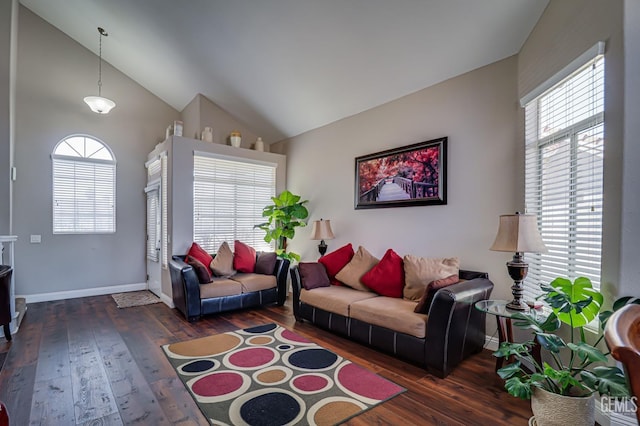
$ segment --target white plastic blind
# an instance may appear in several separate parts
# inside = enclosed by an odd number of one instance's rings
[[[53,159],[53,232],[65,234],[70,233],[106,233],[115,232],[116,228],[115,217],[115,165],[83,162],[82,161]]]
[[[159,241],[160,234],[159,233],[159,217],[158,213],[159,203],[159,194],[158,189],[154,189],[147,192],[147,251],[147,259],[154,262],[158,262],[159,258],[158,253],[160,248]]]
[[[161,245],[162,267],[167,268],[169,255],[168,244],[168,159],[165,152],[161,157],[161,204],[162,208],[161,233]]]
[[[604,124],[604,57],[600,55],[590,61],[563,81],[527,104],[525,108],[525,200],[527,212],[537,216],[539,229],[549,252],[545,254],[525,254],[530,269],[525,282],[525,299],[530,300],[540,294],[539,285],[543,283],[547,284],[557,277],[562,276],[572,279],[582,276],[589,278],[597,289],[600,285],[602,224]]]
[[[226,241],[232,248],[234,240],[242,241],[259,251],[272,251],[274,247],[264,241],[264,231],[253,227],[263,222],[262,211],[265,206],[272,203],[271,197],[275,195],[276,166],[269,164],[259,164],[237,160],[224,159],[201,155],[194,153],[194,240],[210,253],[215,253],[222,242]]]

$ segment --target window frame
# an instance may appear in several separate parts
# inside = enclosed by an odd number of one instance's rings
[[[110,146],[100,139],[94,136],[86,134],[71,134],[63,138],[55,145],[51,155],[51,183],[52,205],[52,233],[55,235],[86,235],[115,234],[117,231],[117,161],[114,153]],[[112,166],[112,173],[113,177],[112,188],[113,205],[111,209],[112,228],[108,230],[96,230],[94,221],[93,230],[78,229],[78,224],[74,223],[74,230],[56,230],[56,161],[77,163],[84,164],[95,164]],[[89,158],[81,156],[74,156],[55,153],[63,143],[66,143],[69,139],[77,137],[89,139],[99,143],[111,155],[111,160]],[[77,214],[77,208],[74,206],[74,213]],[[95,190],[93,196],[95,197]]]

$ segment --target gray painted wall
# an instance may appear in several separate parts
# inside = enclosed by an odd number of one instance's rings
[[[133,81],[107,64],[103,64],[103,94],[117,102],[116,108],[107,116],[95,114],[84,104],[83,97],[97,93],[97,57],[93,54],[25,8],[20,7],[18,51],[16,159],[18,179],[15,183],[15,231],[19,238],[16,248],[16,293],[26,295],[86,289],[146,282],[145,259],[145,200],[143,189],[146,183],[145,163],[147,155],[164,136],[166,126],[181,117],[179,113]],[[75,132],[92,135],[107,143],[115,154],[117,161],[117,233],[103,235],[52,235],[52,168],[50,155],[58,141]],[[29,244],[29,234],[42,234],[42,244]],[[103,48],[110,48],[106,39]]]
[[[508,298],[511,282],[504,263],[513,255],[488,250],[496,234],[500,214],[512,213],[521,208],[520,190],[514,177],[521,173],[522,137],[518,132],[522,116],[516,104],[516,57],[511,57],[351,117],[273,145],[271,150],[286,153],[288,162],[287,187],[309,201],[310,222],[321,218],[330,219],[336,240],[327,241],[330,251],[350,242],[356,247],[361,244],[379,259],[389,247],[401,255],[410,254],[433,257],[459,256],[463,268],[489,272],[496,285],[494,293],[495,298]],[[354,157],[436,138],[449,136],[448,204],[444,206],[424,206],[363,210],[354,210]],[[305,261],[318,259],[317,241],[309,240],[310,228],[300,230],[291,243],[291,249],[301,254]]]

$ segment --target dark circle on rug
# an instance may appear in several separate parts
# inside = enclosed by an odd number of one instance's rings
[[[339,361],[339,357],[334,353],[323,348],[304,348],[293,352],[288,353],[288,363],[292,366],[300,369],[311,370],[320,370],[329,368],[333,366]]]
[[[300,413],[302,408],[296,399],[287,394],[274,392],[257,396],[245,402],[240,408],[240,417],[247,423],[251,425],[283,425],[292,422]]]
[[[277,348],[279,350],[284,351],[288,350],[292,348],[292,346],[287,344],[280,344],[282,345],[278,345]]]
[[[348,394],[360,400],[371,403],[385,400],[403,390],[401,387],[351,362],[347,361],[337,368],[335,375],[335,380],[339,387]]]
[[[218,364],[215,361],[206,359],[207,360],[196,360],[185,364],[180,367],[180,372],[186,374],[203,373],[217,367]]]
[[[266,367],[277,361],[280,357],[279,353],[272,348],[268,347],[250,347],[239,349],[226,355],[222,362],[229,368],[244,369],[253,369],[261,367]]]
[[[260,334],[268,332],[273,330],[278,327],[276,326],[278,325],[271,323],[273,324],[268,324],[247,328],[246,327],[243,331],[254,334]]]

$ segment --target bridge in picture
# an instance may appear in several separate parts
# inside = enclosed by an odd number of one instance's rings
[[[436,197],[438,194],[438,185],[431,183],[415,182],[410,179],[398,176],[394,176],[381,179],[369,190],[360,196],[360,202],[374,202],[395,201],[408,200],[418,198]]]

